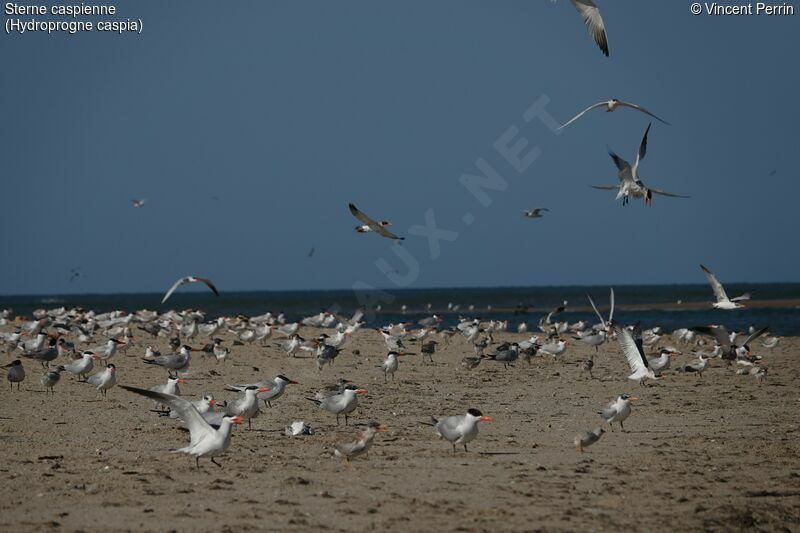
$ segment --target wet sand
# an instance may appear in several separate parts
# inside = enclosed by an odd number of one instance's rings
[[[191,457],[167,452],[189,441],[174,422],[153,414],[148,400],[115,387],[105,400],[91,387],[66,374],[51,396],[43,393],[38,362],[24,361],[28,376],[20,391],[9,391],[3,378],[0,408],[3,496],[0,500],[0,529],[7,531],[105,531],[112,530],[242,531],[246,530],[349,531],[370,529],[452,531],[573,531],[800,530],[800,385],[797,355],[800,339],[783,339],[774,350],[753,346],[769,368],[769,377],[761,387],[752,376],[735,375],[735,368],[716,361],[703,376],[673,374],[647,388],[625,380],[629,370],[615,341],[604,345],[595,359],[595,380],[581,373],[580,364],[593,348],[572,345],[560,359],[542,358],[508,369],[489,361],[468,372],[458,362],[473,351],[462,338],[454,338],[434,356],[435,365],[421,363],[420,355],[404,357],[395,381],[384,384],[379,365],[386,352],[382,339],[374,330],[362,330],[351,339],[334,365],[319,372],[312,358],[289,358],[277,347],[236,346],[225,365],[195,355],[182,395],[194,399],[209,391],[219,400],[237,396],[222,390],[225,383],[248,382],[282,373],[299,382],[254,421],[254,431],[236,426],[230,451],[219,459],[222,469],[203,459],[199,471]],[[368,390],[348,428],[304,398],[342,375]],[[478,439],[456,453],[425,424],[430,415],[462,414],[473,406],[496,420],[481,424]],[[581,455],[571,444],[576,433],[605,425],[597,412],[623,391],[639,397],[623,432],[616,428]],[[378,435],[368,459],[357,459],[349,465],[331,457],[331,442],[354,433],[353,424],[377,420],[389,426],[389,432]],[[141,363],[145,338],[139,337],[136,344],[114,358],[120,383],[148,388],[164,380],[167,372]],[[317,433],[311,437],[286,437],[282,428],[300,418],[309,422]],[[494,336],[497,341],[524,338],[508,332]]]

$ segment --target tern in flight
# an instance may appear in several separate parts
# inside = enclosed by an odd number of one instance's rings
[[[570,0],[583,19],[590,36],[599,47],[605,56],[609,56],[608,41],[603,20],[597,7],[592,0]]]
[[[177,280],[170,288],[165,295],[161,303],[165,303],[177,288],[182,285],[201,282],[208,286],[212,290],[216,296],[219,296],[219,292],[210,280],[206,278],[193,276],[187,276]]]
[[[133,199],[131,201],[134,208],[140,208],[144,206],[147,201],[146,199]]]
[[[379,235],[386,238],[396,240],[404,240],[404,237],[400,237],[387,230],[386,227],[391,225],[391,223],[387,221],[383,221],[377,222],[369,217],[358,209],[354,204],[350,203],[349,205],[349,209],[352,215],[362,223],[360,226],[356,226],[355,230],[360,233],[374,232]]]
[[[607,112],[612,112],[619,107],[626,107],[637,110],[648,115],[669,126],[670,124],[652,113],[646,109],[633,103],[626,102],[616,99],[612,99],[608,101],[599,102],[590,106],[579,113],[567,122],[558,128],[559,131],[574,122],[590,111],[596,109],[605,108]]]
[[[543,216],[541,213],[544,211],[549,211],[549,208],[544,208],[538,207],[531,210],[524,210],[523,213],[524,217],[529,218],[542,218]]]
[[[751,293],[746,293],[731,299],[729,299],[722,285],[711,271],[701,264],[700,267],[711,285],[716,301],[711,305],[715,308],[723,310],[731,310],[746,307],[739,302],[751,299]]]
[[[627,205],[629,197],[638,198],[644,198],[646,206],[652,205],[652,194],[658,194],[664,196],[682,198],[689,198],[689,196],[684,196],[675,194],[645,186],[638,174],[638,168],[646,153],[648,133],[652,124],[649,124],[642,139],[636,158],[632,167],[629,163],[609,149],[609,154],[618,169],[619,184],[611,186],[592,186],[593,188],[605,190],[619,190],[615,199],[623,198],[623,205]]]

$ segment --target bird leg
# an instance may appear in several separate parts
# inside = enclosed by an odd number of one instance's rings
[[[251,418],[248,418],[248,430],[252,430]]]
[[[620,426],[622,431],[624,432],[625,430],[624,431],[624,426],[622,421],[620,421]]]
[[[211,459],[210,457],[210,461],[219,467],[222,467],[222,465],[214,460],[213,456]]]
[[[196,456],[196,468],[200,469],[199,462],[199,456]]]
[[[463,445],[464,447],[465,452],[468,452],[467,444],[466,443]]]

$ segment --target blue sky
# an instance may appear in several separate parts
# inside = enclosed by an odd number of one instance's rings
[[[0,130],[5,241],[0,259],[0,294],[90,292],[159,292],[183,274],[208,275],[222,290],[347,288],[358,282],[388,288],[398,286],[375,265],[384,257],[399,285],[411,287],[705,282],[697,263],[707,264],[725,281],[798,281],[798,175],[794,152],[800,144],[796,55],[800,41],[797,17],[715,17],[690,15],[688,2],[598,1],[608,30],[611,58],[602,56],[569,1],[299,1],[118,3],[118,19],[142,18],[142,35],[3,35],[0,54],[7,73],[0,89],[6,113]],[[594,112],[556,136],[537,119],[526,123],[522,113],[544,95],[547,112],[562,122],[587,105],[614,97],[639,103],[673,124],[654,123],[640,173],[651,186],[693,196],[687,200],[656,197],[652,209],[637,201],[623,208],[610,193],[587,186],[617,182],[607,146],[631,161],[649,120],[635,111]],[[387,240],[354,233],[348,201],[375,217],[392,220],[417,268],[410,276]],[[483,157],[508,183],[505,191],[488,191],[492,205],[482,206],[458,181]],[[492,146],[511,126],[542,154],[520,174]],[[459,233],[455,241],[441,241],[439,257],[432,259],[427,239],[407,230],[423,224],[430,208],[439,227]],[[520,212],[535,205],[551,208],[544,219],[524,220]],[[80,266],[83,276],[69,283],[69,269]],[[133,209],[131,198],[148,198],[145,208]]]

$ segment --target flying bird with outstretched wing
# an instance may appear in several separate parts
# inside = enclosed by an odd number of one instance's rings
[[[349,209],[352,215],[363,224],[359,226],[356,226],[355,231],[361,233],[373,232],[383,237],[394,240],[404,240],[404,237],[400,237],[387,230],[386,227],[391,225],[391,223],[384,220],[377,222],[358,209],[354,204],[350,203],[349,205]]]
[[[165,295],[161,303],[165,303],[178,287],[182,285],[194,283],[203,283],[217,296],[219,296],[219,292],[213,284],[210,279],[196,276],[187,276],[177,280],[170,288]]]

